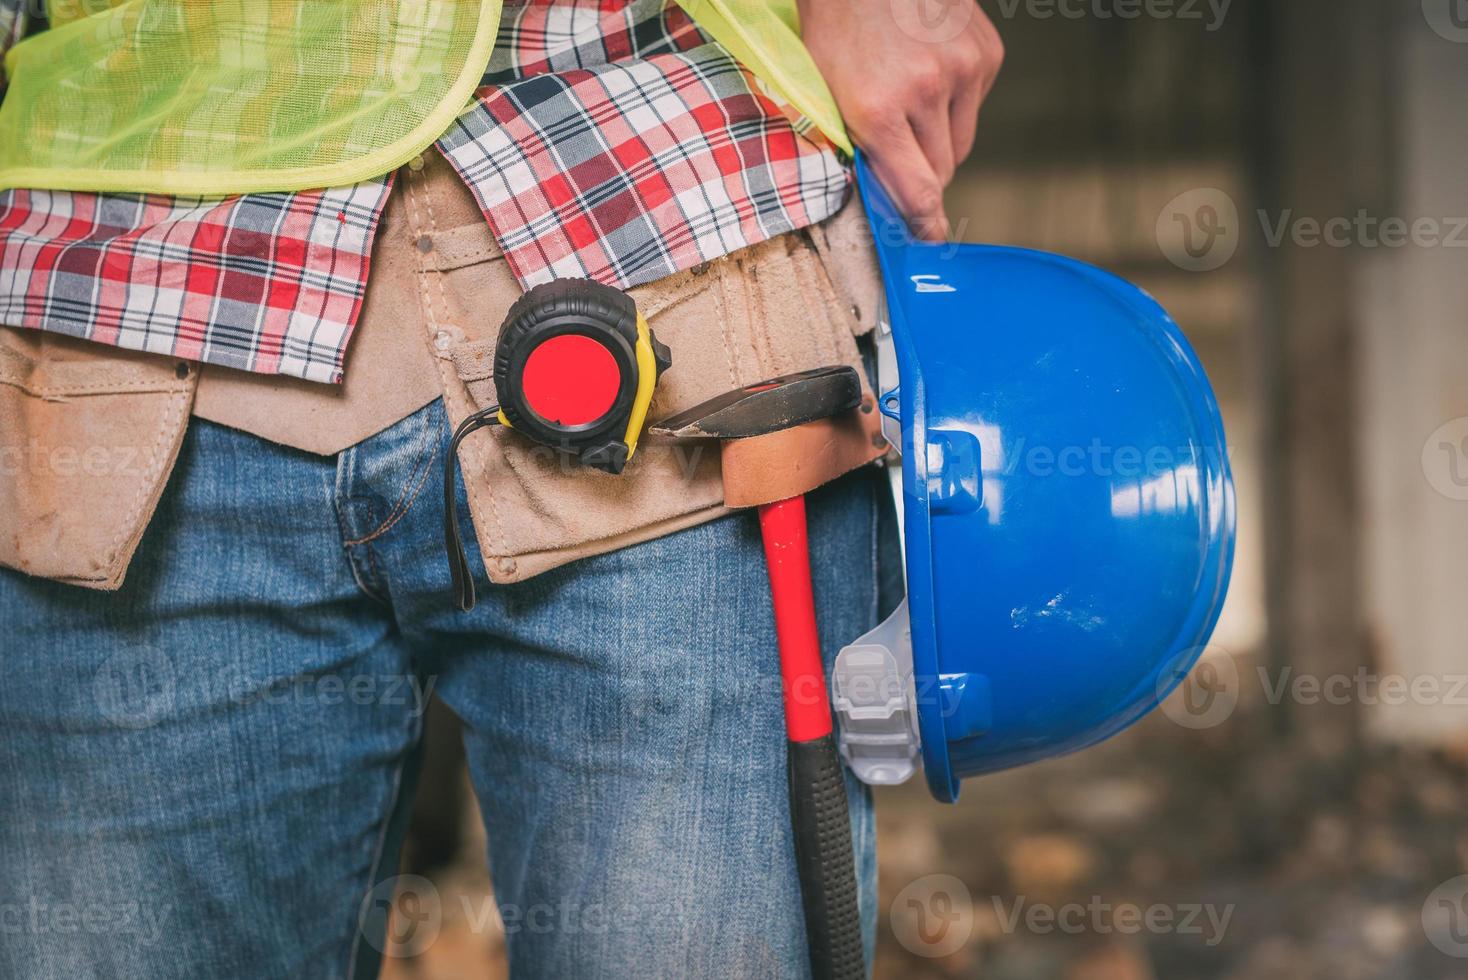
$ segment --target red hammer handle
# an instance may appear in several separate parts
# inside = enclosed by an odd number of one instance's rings
[[[797,743],[809,742],[831,734],[833,728],[816,620],[809,553],[805,500],[798,497],[760,507],[759,514],[772,595],[781,666],[788,740]]]
[[[812,980],[866,980],[864,952],[850,823],[843,772],[835,741],[815,614],[804,497],[797,497],[760,508],[761,527],[771,586],[781,664],[788,740],[787,767],[796,862],[804,906]]]

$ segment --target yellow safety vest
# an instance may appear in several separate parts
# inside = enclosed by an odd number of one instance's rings
[[[407,162],[434,142],[465,107],[490,60],[502,8],[502,0],[50,0],[51,28],[14,46],[4,62],[10,86],[0,110],[0,187],[216,195],[340,186],[381,175]],[[677,0],[701,27],[845,151],[852,149],[832,97],[800,38],[795,0]]]

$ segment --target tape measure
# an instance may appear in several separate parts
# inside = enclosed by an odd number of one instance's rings
[[[467,612],[475,603],[474,586],[458,530],[455,483],[456,450],[464,438],[480,428],[500,424],[537,443],[554,448],[585,465],[616,475],[634,455],[660,375],[671,367],[670,351],[658,342],[630,296],[620,290],[585,279],[560,279],[533,288],[513,303],[499,332],[492,374],[499,404],[472,414],[455,430],[445,462],[445,543],[458,605]]]
[[[659,377],[672,365],[668,349],[658,342],[632,299],[620,290],[585,279],[561,279],[531,289],[511,307],[499,335],[494,364],[494,380],[499,402],[499,421],[532,440],[557,449],[594,468],[617,475],[634,454]]]

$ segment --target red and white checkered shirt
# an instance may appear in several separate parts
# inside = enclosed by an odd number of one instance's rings
[[[469,185],[519,281],[526,287],[558,277],[583,276],[626,289],[833,216],[849,194],[849,174],[834,148],[697,27],[671,0],[508,0],[485,83],[437,146]],[[258,372],[337,382],[363,299],[376,227],[391,188],[391,174],[350,187],[216,199],[24,190],[0,191],[0,322]],[[0,0],[0,27],[7,8],[20,9],[25,0]]]

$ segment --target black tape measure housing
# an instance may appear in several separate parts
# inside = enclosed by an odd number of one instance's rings
[[[532,288],[513,304],[499,333],[494,364],[494,380],[503,418],[514,430],[539,443],[556,448],[585,464],[614,474],[621,472],[630,454],[629,427],[635,412],[640,423],[657,376],[672,366],[668,350],[647,331],[655,373],[652,385],[643,385],[637,349],[643,332],[634,300],[620,290],[586,279],[561,279]],[[615,385],[615,392],[604,406],[598,400],[596,416],[553,417],[547,404],[561,405],[568,399],[586,406],[585,393],[572,390],[580,382],[604,394]],[[562,342],[554,345],[554,357],[545,346],[549,341],[572,336],[590,339],[600,348]],[[541,365],[531,364],[540,350]],[[606,373],[615,370],[615,380]]]

